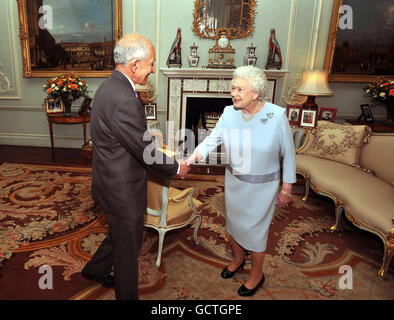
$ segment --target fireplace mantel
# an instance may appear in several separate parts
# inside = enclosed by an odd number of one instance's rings
[[[166,77],[171,78],[232,78],[232,75],[235,69],[221,69],[199,68],[161,68],[160,70]],[[289,72],[286,70],[264,70],[268,79],[279,79]]]
[[[168,78],[167,109],[166,141],[170,148],[175,148],[178,144],[179,136],[178,131],[185,128],[187,101],[187,97],[202,97],[231,98],[232,75],[235,69],[181,68],[161,68],[160,71]],[[288,70],[265,70],[268,82],[268,93],[264,100],[269,101],[274,103],[276,86],[277,80],[285,76]]]

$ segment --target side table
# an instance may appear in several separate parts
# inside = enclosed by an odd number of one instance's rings
[[[92,142],[90,139],[89,141],[83,144],[82,147],[82,153],[86,166],[92,159]]]
[[[77,113],[71,113],[71,115],[67,116],[63,114],[47,114],[47,120],[48,120],[51,143],[52,157],[53,159],[54,157],[54,149],[53,128],[53,124],[82,124],[83,126],[83,132],[84,144],[86,144],[86,123],[90,122],[90,114],[80,115]]]
[[[93,144],[92,140],[90,140],[86,142],[86,122],[90,122],[90,115],[88,120],[87,118],[87,121],[83,123],[84,127],[84,143],[82,146],[82,151],[83,157],[85,161],[85,164],[92,160],[92,148]],[[163,141],[162,135],[159,132],[160,129],[158,121],[149,121],[148,119],[147,124],[148,130],[154,129],[152,130],[154,131],[150,132],[153,137],[159,139],[161,145]]]
[[[357,120],[351,119],[345,119],[346,122],[351,124],[354,125],[367,125],[371,128],[373,132],[386,133],[393,133],[394,131],[394,126],[390,126],[386,124],[385,123],[384,121],[380,120],[376,120],[373,122],[368,122],[362,121],[358,122]]]

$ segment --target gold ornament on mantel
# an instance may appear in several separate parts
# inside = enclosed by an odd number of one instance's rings
[[[217,31],[218,36],[216,40],[216,43],[213,48],[209,49],[209,55],[208,68],[225,69],[235,69],[234,62],[235,50],[231,47],[227,28],[219,28]]]
[[[251,45],[247,47],[247,54],[245,58],[245,65],[250,66],[255,66],[257,61],[257,58],[255,53],[256,51],[256,47],[255,45],[254,47],[252,42]]]

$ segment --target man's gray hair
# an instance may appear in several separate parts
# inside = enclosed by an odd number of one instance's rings
[[[259,100],[263,100],[266,96],[267,92],[267,79],[265,73],[262,69],[252,66],[242,66],[235,69],[233,73],[233,82],[237,78],[241,78],[249,80],[251,84],[253,91],[259,94]]]
[[[131,42],[126,40],[122,38],[119,40],[114,49],[114,61],[116,65],[118,64],[127,65],[131,62],[136,59],[143,61],[149,57],[149,43],[146,41],[135,41]]]

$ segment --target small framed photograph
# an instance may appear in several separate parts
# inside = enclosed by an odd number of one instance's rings
[[[145,105],[145,111],[146,119],[149,120],[157,120],[157,106],[156,104],[152,104],[148,103],[150,104]]]
[[[85,97],[81,105],[78,113],[80,114],[78,115],[86,115],[88,111],[90,108],[91,102],[92,104],[92,99],[87,97]]]
[[[316,119],[317,111],[315,110],[302,110],[300,122],[300,126],[303,127],[310,127],[312,128],[316,126]]]
[[[299,126],[301,117],[302,107],[301,105],[287,105],[286,112],[287,117],[290,125],[294,125]]]
[[[373,115],[372,114],[371,109],[369,104],[361,104],[360,107],[362,111],[362,117],[364,118],[365,122],[369,123],[373,123],[374,121]]]
[[[64,109],[65,110],[63,102],[60,100],[59,100],[55,102],[55,99],[53,98],[45,98],[44,103],[45,101],[45,110],[47,114],[51,114],[64,113]]]
[[[326,121],[335,122],[335,118],[337,110],[337,108],[321,107],[320,110],[319,116],[318,120],[322,120]]]

